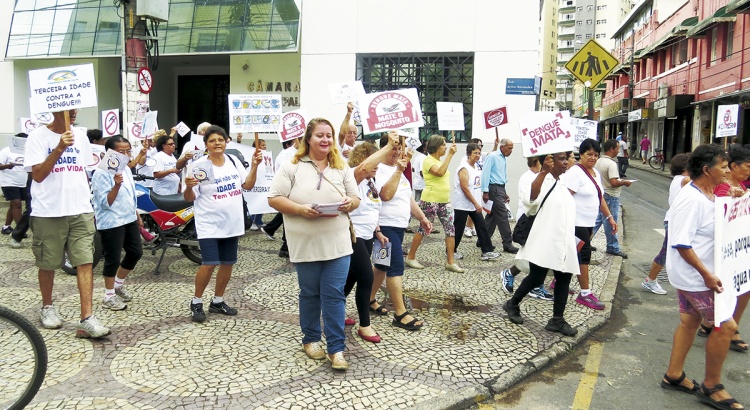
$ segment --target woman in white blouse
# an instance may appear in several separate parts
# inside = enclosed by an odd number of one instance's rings
[[[554,290],[553,316],[544,328],[549,331],[559,332],[567,336],[572,336],[578,333],[563,318],[567,300],[569,287],[572,276],[580,273],[576,255],[575,228],[576,204],[570,192],[559,179],[566,169],[568,155],[565,151],[544,157],[541,170],[531,184],[531,188],[524,200],[529,210],[528,215],[536,215],[536,219],[531,229],[526,243],[516,255],[516,259],[529,261],[530,272],[503,307],[512,323],[523,324],[523,319],[520,314],[520,303],[529,292],[543,283],[548,270],[553,270],[556,283]]]

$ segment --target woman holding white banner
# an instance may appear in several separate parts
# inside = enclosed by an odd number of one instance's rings
[[[200,247],[202,261],[195,278],[195,293],[189,305],[193,322],[202,322],[206,320],[202,297],[217,265],[219,266],[216,281],[214,295],[209,305],[209,312],[232,316],[238,314],[237,309],[229,306],[224,300],[223,296],[231,276],[233,266],[237,261],[238,239],[245,233],[244,224],[242,189],[251,190],[255,184],[258,165],[262,160],[261,151],[256,151],[249,174],[238,158],[225,153],[227,142],[229,138],[224,129],[218,126],[209,126],[203,137],[209,154],[195,161],[192,166],[204,166],[210,163],[210,171],[202,184],[192,175],[187,176],[185,182],[186,188],[183,196],[186,201],[194,202],[196,232]]]
[[[446,270],[459,273],[466,272],[455,261],[454,257],[455,247],[455,232],[453,207],[450,203],[450,172],[448,168],[452,158],[458,152],[455,142],[448,149],[444,137],[436,134],[431,136],[426,145],[428,156],[423,160],[422,171],[425,182],[425,187],[419,204],[420,208],[431,222],[437,217],[445,230],[445,238],[447,258],[445,265]],[[415,259],[417,251],[423,239],[425,232],[421,225],[414,235],[408,255],[405,262],[407,266],[417,269],[425,267]],[[448,152],[443,162],[439,161]]]
[[[727,154],[717,145],[705,144],[696,148],[691,155],[688,168],[692,182],[681,189],[670,209],[669,235],[667,253],[667,270],[670,282],[677,290],[680,314],[680,322],[674,334],[669,366],[660,384],[663,388],[694,394],[699,401],[717,408],[744,408],[726,391],[721,383],[721,371],[731,340],[737,329],[737,324],[731,316],[720,323],[714,323],[715,294],[724,292],[724,284],[714,273],[714,238],[715,218],[714,189],[725,180],[728,173]],[[683,370],[685,360],[702,320],[714,328],[709,336],[705,349],[705,380],[699,385],[687,378]]]

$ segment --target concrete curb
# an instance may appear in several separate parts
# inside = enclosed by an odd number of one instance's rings
[[[497,394],[505,392],[514,385],[528,376],[544,368],[558,358],[567,354],[595,331],[606,324],[611,315],[613,301],[620,276],[623,259],[618,256],[613,258],[608,274],[599,299],[606,304],[605,309],[591,317],[587,323],[578,327],[578,334],[573,337],[564,337],[548,349],[540,353],[522,365],[514,367],[509,371],[499,375],[483,384],[467,388],[420,403],[413,408],[420,410],[429,410],[442,409],[447,410],[462,409],[474,404],[479,403]]]

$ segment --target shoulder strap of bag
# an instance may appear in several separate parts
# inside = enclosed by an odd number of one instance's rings
[[[538,215],[542,207],[551,193],[554,189],[558,181],[556,180],[552,187],[547,193],[543,199],[542,203],[540,205],[539,209],[538,209],[536,214]]]
[[[316,172],[318,172],[324,180],[328,182],[342,197],[345,196],[336,186],[333,182],[328,179],[322,172],[320,172],[315,164],[311,162],[311,165],[315,168]],[[352,222],[350,216],[348,212],[344,212],[344,213],[347,217],[351,225]]]
[[[586,175],[587,175],[594,185],[601,200],[602,196],[602,193],[599,187],[599,186],[588,171],[581,164],[577,164],[581,169],[584,173]]]

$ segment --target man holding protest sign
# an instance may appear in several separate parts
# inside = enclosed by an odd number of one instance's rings
[[[518,248],[512,245],[512,235],[510,227],[506,205],[509,200],[505,187],[508,180],[507,165],[507,159],[512,153],[514,145],[510,139],[502,139],[500,142],[500,149],[487,155],[482,172],[481,180],[482,188],[482,198],[484,202],[492,201],[492,207],[491,212],[487,217],[487,227],[490,238],[493,236],[496,228],[500,231],[504,251],[510,253],[518,253]]]
[[[31,172],[33,180],[31,188],[32,198],[31,228],[34,234],[33,246],[43,304],[40,314],[43,327],[50,329],[62,327],[62,321],[57,314],[53,305],[52,294],[55,269],[61,268],[66,251],[72,266],[77,267],[77,280],[81,304],[81,320],[76,325],[76,337],[98,338],[110,334],[110,329],[102,325],[93,314],[92,302],[93,288],[92,266],[93,258],[93,236],[95,231],[93,211],[86,169],[93,157],[87,136],[79,129],[71,129],[69,124],[75,121],[77,109],[53,113],[54,121],[47,126],[35,129],[30,133],[25,149],[25,169]]]

